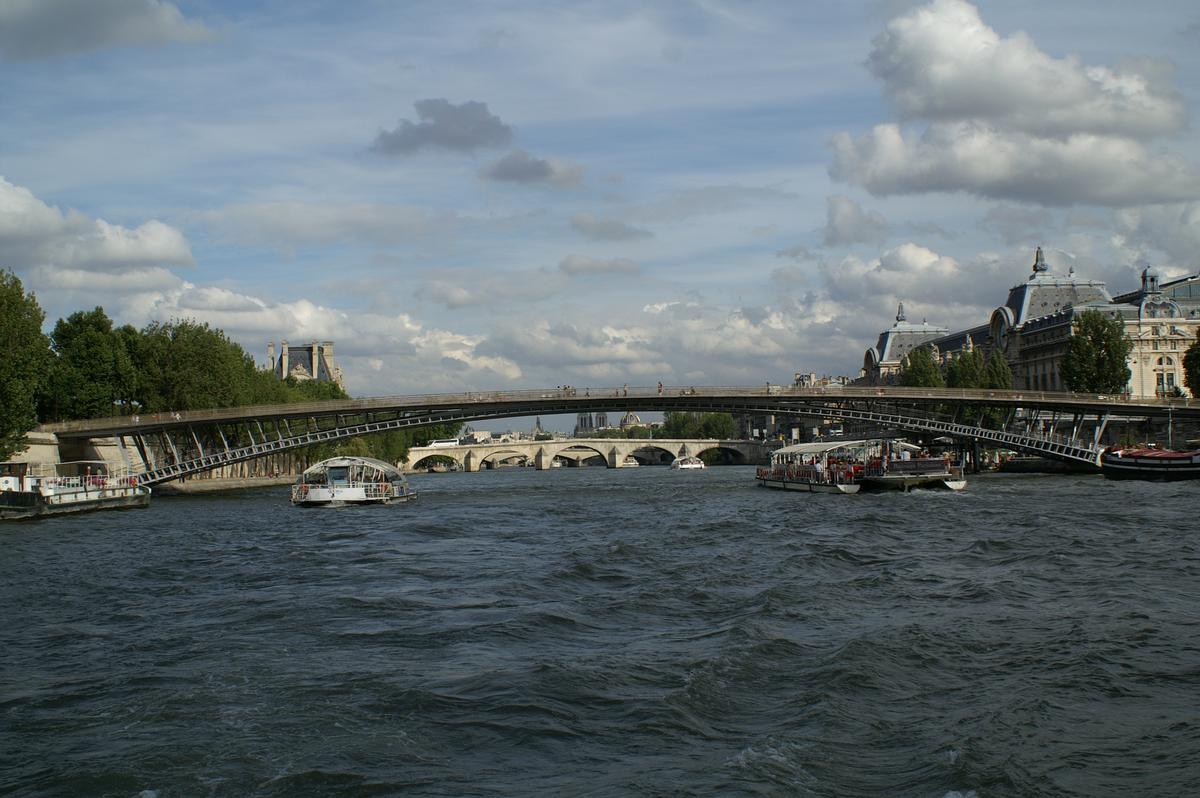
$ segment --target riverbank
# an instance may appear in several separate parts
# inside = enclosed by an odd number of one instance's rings
[[[155,486],[153,490],[155,496],[189,495],[211,493],[233,490],[289,485],[296,481],[298,475],[279,475],[275,476],[233,478],[192,479],[184,481],[177,480]]]

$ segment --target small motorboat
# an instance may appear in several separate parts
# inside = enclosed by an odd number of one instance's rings
[[[689,457],[676,458],[671,464],[671,469],[703,469],[706,467],[703,461],[698,457],[689,456]]]

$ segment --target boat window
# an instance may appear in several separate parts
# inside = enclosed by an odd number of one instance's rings
[[[332,481],[343,481],[347,480],[349,471],[348,467],[342,466],[328,468],[328,478]]]

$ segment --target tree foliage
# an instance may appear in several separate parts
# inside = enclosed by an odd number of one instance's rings
[[[1012,388],[1012,372],[1007,360],[997,348],[988,356],[985,366],[983,388],[999,390],[1008,390]]]
[[[946,368],[945,381],[946,386],[950,388],[984,388],[986,364],[982,351],[978,349],[965,350],[949,361]]]
[[[1191,344],[1185,353],[1183,358],[1184,382],[1193,397],[1200,397],[1200,335],[1197,340]]]
[[[940,388],[945,387],[945,382],[938,364],[934,358],[932,350],[925,345],[911,351],[902,361],[900,373],[900,385],[907,387],[925,387]]]
[[[0,343],[5,355],[0,360],[0,460],[5,460],[25,447],[26,433],[36,426],[38,420],[36,400],[50,354],[48,341],[42,331],[44,314],[33,293],[26,294],[19,279],[12,272],[2,271],[0,275]]]
[[[1073,332],[1061,366],[1062,379],[1071,390],[1090,393],[1118,393],[1125,390],[1132,375],[1127,362],[1133,344],[1125,335],[1122,321],[1095,310],[1083,311],[1075,320]]]
[[[668,412],[664,413],[664,422],[654,433],[654,438],[667,439],[732,439],[736,432],[736,425],[731,415],[727,413]]]

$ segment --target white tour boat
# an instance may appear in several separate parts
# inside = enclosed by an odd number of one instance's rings
[[[671,469],[703,469],[706,467],[703,461],[698,457],[688,457],[676,458],[671,464]]]
[[[104,461],[79,461],[63,463],[31,465],[23,462],[0,462],[0,520],[18,520],[53,515],[108,509],[142,508],[149,504],[151,488],[139,485],[133,474],[112,472]]]
[[[411,489],[404,475],[395,467],[383,461],[371,458],[352,456],[345,456],[326,459],[306,469],[291,489],[291,503],[302,506],[317,506],[351,504],[388,504],[408,501],[416,498],[416,492]]]
[[[623,461],[621,467],[626,468],[630,468],[639,467],[640,465],[637,459],[632,456],[626,456]]]

